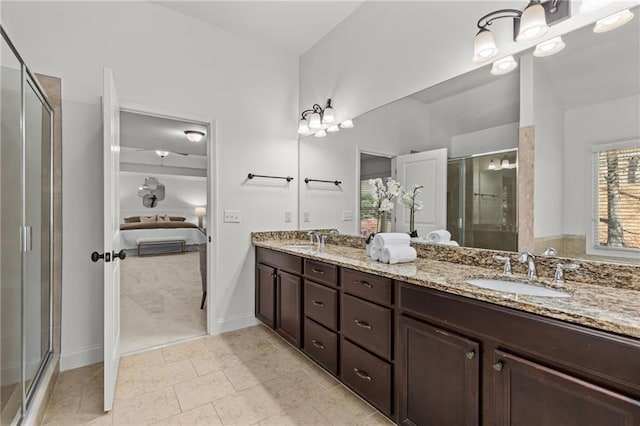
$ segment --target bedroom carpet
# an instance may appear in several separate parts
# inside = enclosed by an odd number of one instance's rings
[[[206,334],[206,309],[200,310],[202,287],[199,266],[199,252],[190,252],[183,254],[141,257],[129,256],[121,265],[121,353],[125,354]]]

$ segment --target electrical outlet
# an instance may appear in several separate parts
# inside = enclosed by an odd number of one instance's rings
[[[241,212],[238,210],[225,210],[224,213],[224,222],[229,223],[240,223],[241,221]]]
[[[353,212],[351,211],[343,211],[342,214],[342,221],[352,221],[353,219]]]
[[[310,222],[310,212],[308,211],[304,211],[303,214],[303,222]]]
[[[284,217],[285,223],[291,223],[292,221],[292,212],[290,211],[285,211],[284,213]]]

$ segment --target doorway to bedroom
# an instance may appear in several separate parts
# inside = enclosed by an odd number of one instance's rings
[[[208,193],[207,176],[209,131],[208,124],[186,120],[122,109],[120,113],[120,231],[121,247],[127,252],[127,261],[122,263],[120,304],[121,354],[137,352],[206,334],[207,330],[206,298],[207,280],[207,219]]]

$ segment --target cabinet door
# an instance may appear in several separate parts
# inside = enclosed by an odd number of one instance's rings
[[[256,317],[259,319],[271,328],[275,328],[275,294],[276,272],[274,268],[262,264],[258,264],[258,271],[256,283]]]
[[[495,350],[493,359],[494,391],[496,425],[536,426],[541,425],[588,426],[628,426],[640,424],[640,401],[616,393],[571,376],[499,350]]]
[[[480,354],[479,343],[441,328],[400,315],[399,324],[398,385],[396,389],[396,396],[399,403],[399,424],[428,426],[433,425],[479,425],[479,374]]]
[[[285,272],[279,271],[277,277],[277,284],[276,323],[276,331],[291,343],[300,349],[301,345],[302,311],[302,278]]]

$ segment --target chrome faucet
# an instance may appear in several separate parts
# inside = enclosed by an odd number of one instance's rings
[[[542,252],[543,256],[552,257],[556,257],[557,255],[557,250],[552,247],[548,247]]]
[[[564,284],[564,271],[567,270],[575,270],[581,267],[579,266],[581,265],[573,263],[565,264],[558,263],[556,271],[554,275],[554,278],[552,282],[555,284],[560,284],[560,285]]]
[[[330,232],[330,234],[334,234],[335,235],[339,234],[339,230],[334,228],[335,229],[331,229]]]
[[[315,235],[314,231],[308,231],[307,234],[309,241],[311,245],[314,245],[314,235]]]
[[[511,276],[513,275],[512,270],[511,261],[510,257],[506,256],[500,256],[496,255],[492,257],[494,258],[492,259],[499,261],[504,262],[504,267],[502,275],[505,276]]]
[[[527,279],[534,280],[538,278],[536,269],[535,260],[535,256],[528,252],[522,252],[517,260],[521,263],[528,263]]]

